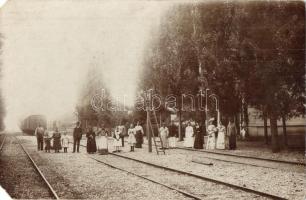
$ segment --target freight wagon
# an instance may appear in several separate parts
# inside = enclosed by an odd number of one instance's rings
[[[45,128],[46,130],[47,126],[47,121],[45,116],[41,115],[30,115],[21,122],[21,124],[20,128],[22,131],[22,132],[33,135],[35,131],[35,130],[39,124]]]

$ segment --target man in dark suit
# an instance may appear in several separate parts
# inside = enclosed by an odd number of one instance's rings
[[[77,152],[79,152],[80,141],[82,137],[82,129],[80,125],[80,122],[77,122],[73,132],[73,141],[74,139],[73,146],[73,152],[74,154],[77,146]]]

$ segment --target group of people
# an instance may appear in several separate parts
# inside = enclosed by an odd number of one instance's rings
[[[52,135],[50,131],[46,130],[39,124],[35,131],[35,135],[37,139],[37,144],[38,150],[43,150],[45,147],[45,151],[49,153],[52,148],[57,153],[63,148],[66,153],[69,145],[69,138],[66,131],[63,132],[63,136],[56,127]],[[124,137],[128,134],[128,143],[131,152],[135,151],[135,148],[142,148],[144,132],[142,127],[138,121],[135,127],[132,123],[129,128],[126,132],[125,126],[123,125],[116,126],[112,133],[113,139],[113,146],[116,152],[120,152],[122,147],[124,147]],[[109,140],[108,141],[109,132],[105,128],[95,127],[89,127],[86,132],[87,143],[86,148],[88,153],[91,154],[97,152],[101,154],[108,154]],[[73,153],[80,152],[80,142],[82,138],[83,132],[80,122],[76,122],[76,126],[73,130]]]
[[[50,153],[51,148],[52,149],[54,149],[54,152],[57,153],[63,148],[65,153],[67,153],[67,151],[69,143],[69,138],[66,131],[63,132],[63,137],[57,128],[56,127],[52,134],[52,132],[48,130],[45,130],[44,127],[39,124],[34,133],[37,139],[37,145],[38,151],[44,151]],[[52,141],[52,146],[51,144]]]
[[[226,130],[224,125],[220,122],[218,126],[216,127],[213,123],[213,119],[210,119],[208,125],[207,130],[208,136],[207,145],[207,149],[225,149],[227,148],[232,150],[236,149],[236,141],[237,131],[235,123],[231,120],[230,120]]]
[[[114,152],[120,152],[125,143],[124,138],[127,134],[128,138],[128,145],[130,146],[130,150],[131,152],[135,151],[135,148],[142,148],[144,132],[142,127],[138,121],[137,124],[134,128],[134,124],[130,124],[130,126],[127,131],[124,125],[120,125],[115,127],[113,132],[112,134],[113,138],[113,142]],[[91,127],[90,130],[86,135],[87,139],[87,152],[89,153],[93,153],[97,151],[98,151],[102,154],[104,154],[108,152],[109,141],[108,140],[108,135],[107,131],[104,130],[106,129],[97,128],[94,131]]]
[[[207,139],[205,147],[207,149],[236,149],[236,138],[237,132],[235,124],[231,119],[226,129],[221,122],[216,127],[213,123],[215,118],[211,118],[208,122],[207,129],[205,126],[195,123],[193,127],[189,121],[185,129],[184,147],[199,149],[204,149],[204,133],[207,133]],[[120,125],[115,127],[112,133],[113,139],[113,146],[116,152],[120,152],[122,147],[124,147],[124,137],[128,135],[128,143],[131,152],[135,152],[135,148],[141,148],[144,141],[144,130],[138,121],[136,125],[131,124],[127,131],[124,125]],[[43,150],[44,146],[47,153],[53,148],[56,154],[63,148],[66,154],[69,144],[69,138],[66,131],[60,132],[56,127],[52,135],[50,131],[44,129],[40,124],[36,129],[35,132],[37,139],[38,150]],[[108,138],[109,134],[107,130],[103,128],[91,127],[86,130],[87,146],[87,152],[91,154],[98,151],[101,154],[108,154],[109,141]],[[175,148],[178,135],[178,127],[172,122],[168,128],[164,122],[159,129],[159,133],[162,148]],[[79,152],[80,142],[82,138],[83,131],[80,122],[77,122],[73,132],[73,153]],[[51,141],[53,142],[51,146]]]
[[[185,135],[183,145],[188,148],[203,149],[204,147],[204,133],[207,133],[207,139],[205,149],[236,149],[236,138],[237,132],[236,127],[233,121],[231,119],[226,130],[225,126],[220,122],[217,128],[213,123],[215,118],[211,118],[208,122],[207,129],[203,126],[196,122],[193,127],[189,121],[185,129]],[[178,127],[172,122],[168,129],[165,123],[163,123],[159,130],[161,141],[162,148],[175,148],[178,135]]]
[[[207,135],[207,139],[205,148],[210,150],[217,149],[236,149],[236,138],[237,132],[235,124],[231,119],[228,124],[227,129],[220,121],[217,127],[213,124],[214,120],[214,118],[212,118],[208,120],[208,123],[206,131]],[[204,131],[198,123],[196,123],[195,128],[192,127],[190,122],[188,124],[185,130],[184,146],[187,147],[193,147],[197,149],[203,149],[204,147],[204,134],[203,136]]]
[[[39,124],[34,133],[37,139],[37,145],[38,151],[42,151],[45,150],[45,152],[50,153],[50,150],[53,149],[55,153],[59,153],[61,149],[63,149],[65,154],[66,152],[67,154],[70,141],[69,137],[66,130],[60,132],[58,128],[56,126],[53,131],[48,130]],[[82,137],[82,129],[80,125],[80,122],[77,122],[75,127],[73,131],[73,153],[77,151],[78,153],[79,151],[80,141]],[[92,133],[90,131],[86,134],[88,138],[91,138],[90,134]]]

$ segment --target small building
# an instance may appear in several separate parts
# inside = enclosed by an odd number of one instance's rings
[[[297,117],[290,119],[286,121],[287,140],[289,148],[290,147],[297,148],[305,148],[305,140],[306,122],[306,118],[301,116],[302,117]],[[260,139],[264,140],[264,120],[259,117],[260,115],[259,111],[253,108],[248,108],[249,119],[248,130],[249,135],[250,139],[255,139],[253,140]],[[278,135],[281,142],[283,141],[283,127],[282,123],[279,119],[277,123],[278,125]],[[268,132],[267,132],[269,137],[271,137],[270,124],[268,119],[267,124]]]

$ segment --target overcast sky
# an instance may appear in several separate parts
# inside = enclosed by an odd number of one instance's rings
[[[124,93],[128,95],[126,103],[132,103],[135,85],[141,65],[143,49],[146,43],[150,38],[150,30],[158,27],[160,16],[167,10],[169,2],[135,1],[65,0],[10,0],[0,9],[0,30],[4,37],[3,53],[1,56],[3,64],[3,78],[2,83],[7,109],[6,126],[10,129],[16,128],[19,119],[30,114],[45,114],[50,119],[54,119],[58,116],[68,112],[73,112],[77,97],[77,92],[86,70],[93,62],[101,68],[105,80],[114,96]]]

